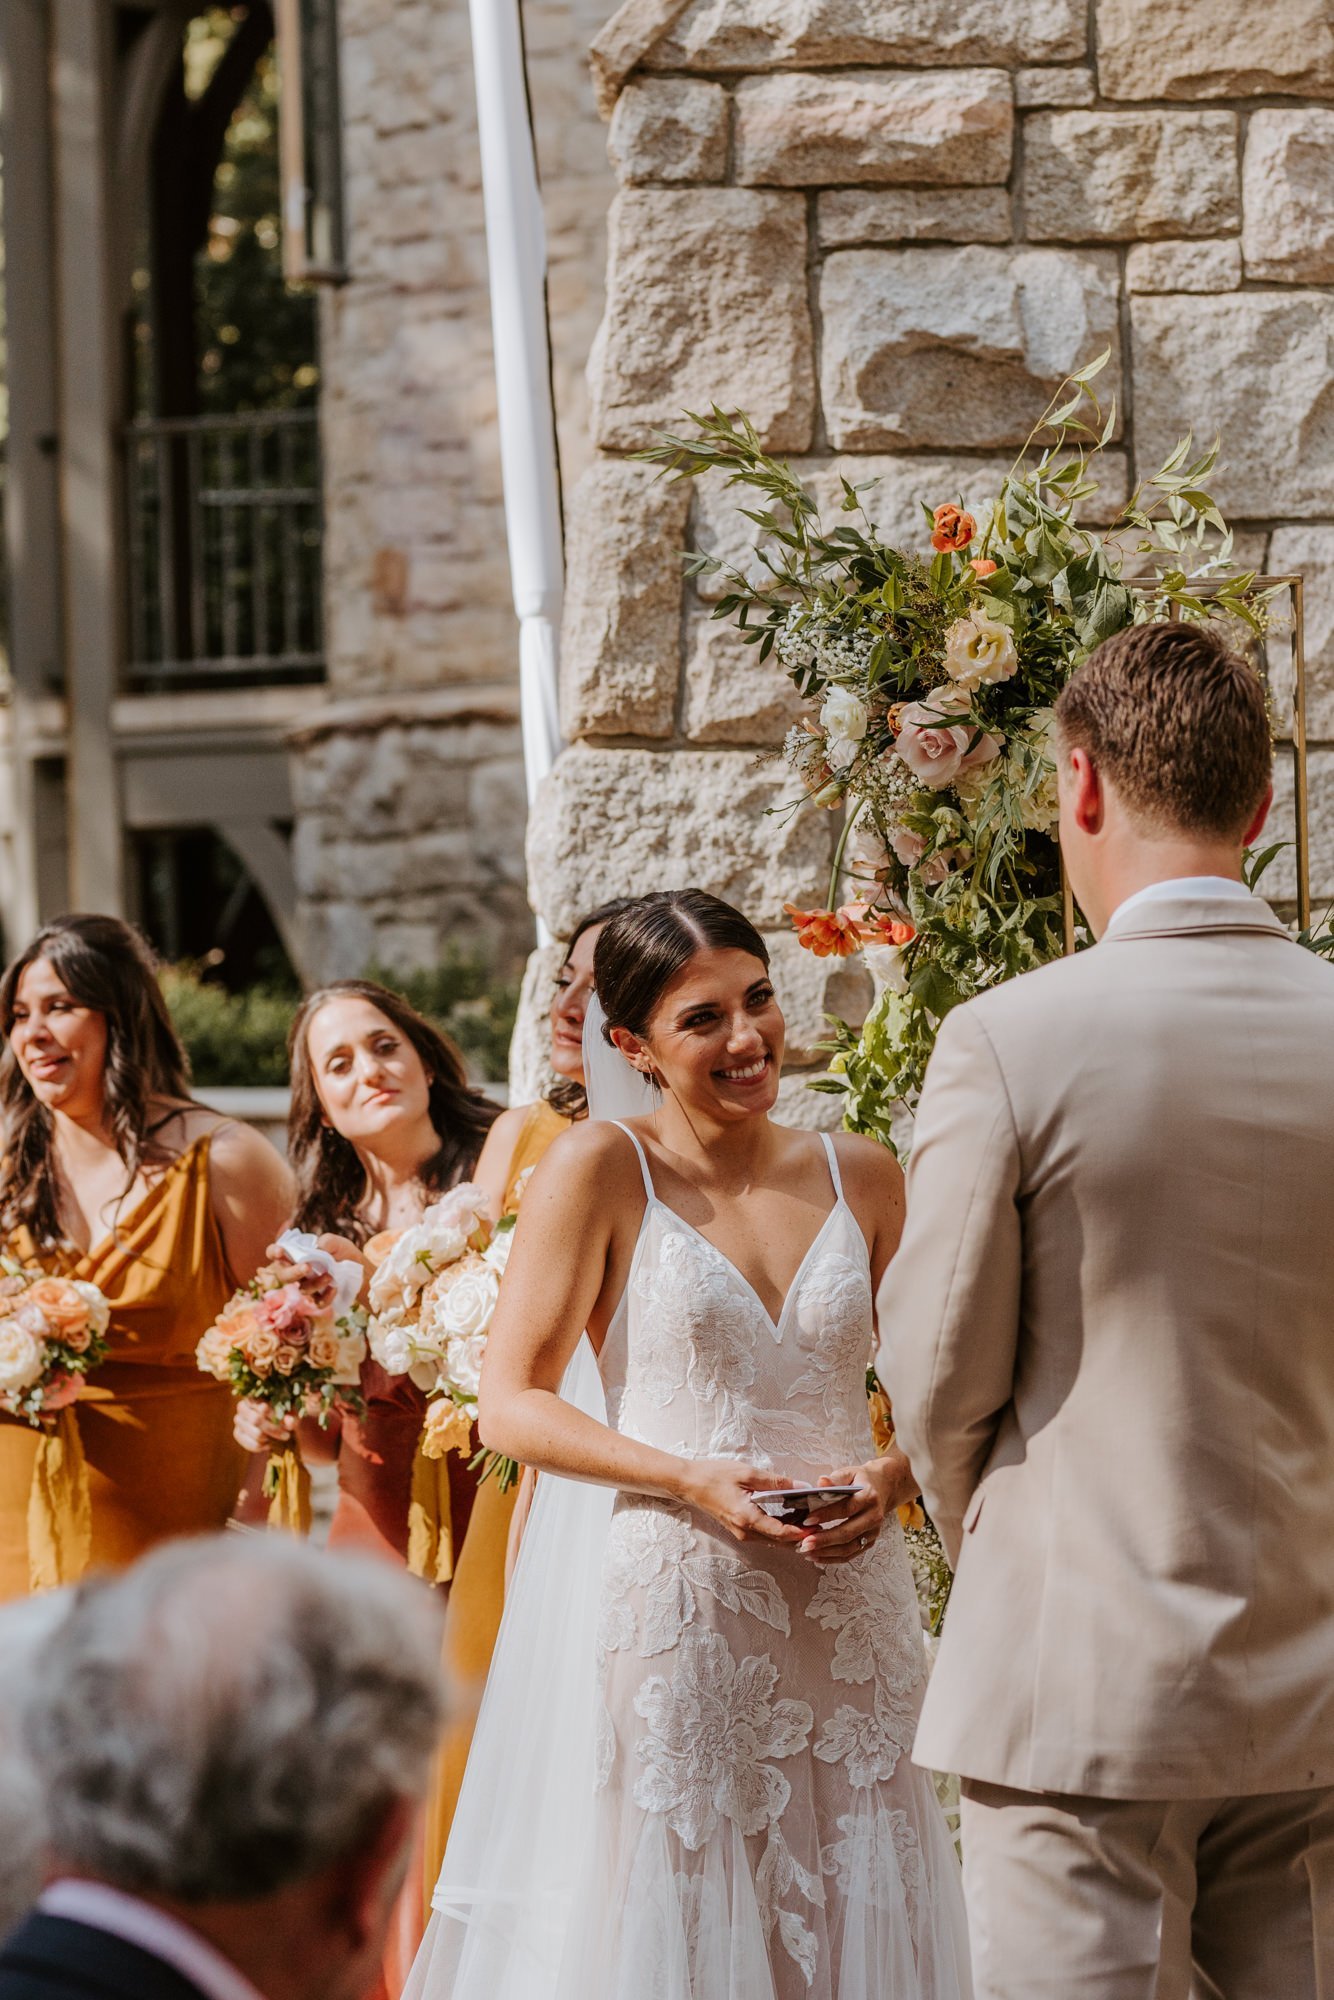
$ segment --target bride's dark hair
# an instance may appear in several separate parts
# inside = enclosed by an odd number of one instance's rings
[[[153,1141],[154,1119],[160,1122],[164,1106],[189,1102],[189,1063],[158,984],[156,957],[140,932],[121,920],[103,915],[66,915],[49,922],[7,968],[0,982],[0,1024],[6,1041],[0,1060],[0,1116],[3,1120],[3,1169],[0,1173],[0,1241],[25,1225],[39,1249],[51,1248],[63,1239],[56,1168],[52,1155],[53,1121],[24,1078],[10,1040],[21,979],[27,968],[39,959],[47,960],[75,1002],[104,1016],[107,1035],[103,1087],[104,1115],[127,1173],[122,1196],[133,1186],[143,1164],[170,1157]]]
[[[672,978],[702,949],[731,949],[743,951],[769,967],[769,949],[751,921],[725,901],[703,890],[685,889],[647,893],[603,924],[594,953],[594,984],[605,1015],[604,1035],[617,1026],[640,1036],[647,1034],[651,1018]]]

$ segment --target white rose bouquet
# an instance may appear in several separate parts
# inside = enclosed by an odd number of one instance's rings
[[[493,1230],[483,1213],[484,1192],[473,1183],[454,1188],[425,1212],[420,1223],[391,1239],[379,1239],[387,1251],[371,1279],[369,1337],[372,1356],[392,1375],[408,1375],[430,1399],[420,1450],[428,1461],[442,1460],[449,1451],[470,1451],[477,1406],[482,1361],[511,1241],[514,1217],[506,1217]],[[480,1450],[472,1461],[506,1490],[518,1476],[516,1462],[500,1454]]]

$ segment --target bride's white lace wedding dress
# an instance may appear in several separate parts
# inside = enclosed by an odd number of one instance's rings
[[[969,1990],[958,1865],[929,1779],[908,1756],[926,1673],[917,1598],[897,1521],[856,1561],[820,1569],[778,1544],[736,1543],[719,1525],[667,1501],[621,1495],[608,1534],[598,1646],[597,1843],[580,1885],[560,1991],[563,2000],[914,2000],[952,2000]],[[865,1382],[872,1332],[871,1279],[864,1235],[843,1197],[834,1147],[825,1140],[836,1201],[804,1260],[776,1322],[727,1256],[657,1199],[644,1150],[631,1133],[645,1178],[647,1206],[630,1280],[600,1356],[610,1423],[621,1432],[684,1457],[739,1457],[801,1480],[872,1457]]]
[[[505,1919],[484,1936],[496,1888],[454,1898],[442,1882],[436,1927],[407,1991],[437,2000],[477,2000],[499,1988],[555,2000],[966,2000],[971,1991],[959,1867],[931,1781],[909,1758],[925,1676],[923,1640],[911,1572],[897,1521],[857,1560],[823,1569],[776,1543],[737,1543],[715,1522],[673,1502],[623,1494],[615,1499],[603,1557],[589,1733],[594,1736],[591,1813],[567,1795],[570,1840],[582,1853],[561,1855],[564,1882],[504,1885]],[[644,1149],[625,1127],[639,1157],[648,1201],[628,1283],[599,1358],[611,1426],[683,1457],[735,1457],[801,1481],[873,1456],[864,1380],[872,1343],[872,1294],[866,1239],[843,1197],[835,1150],[825,1139],[835,1201],[799,1270],[776,1322],[728,1256],[657,1199]],[[514,1966],[512,1938],[522,1929],[543,1934],[525,1969]],[[466,1863],[452,1845],[444,1876]],[[547,1714],[544,1735],[561,1730],[561,1716]],[[522,1794],[529,1782],[521,1764],[511,1778]],[[529,1669],[540,1702],[541,1657]]]

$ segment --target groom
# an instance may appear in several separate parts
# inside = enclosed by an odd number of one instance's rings
[[[1329,2000],[1334,1994],[1334,969],[1298,946],[1239,878],[1242,849],[1261,829],[1271,792],[1271,747],[1260,681],[1206,629],[1178,622],[1121,631],[1075,674],[1056,708],[1062,852],[1097,948],[1022,978],[949,1015],[942,1027],[917,1116],[906,1234],[881,1291],[881,1364],[899,1432],[958,1573],[915,1747],[917,1762],[963,1774],[962,1832],[977,2000]]]

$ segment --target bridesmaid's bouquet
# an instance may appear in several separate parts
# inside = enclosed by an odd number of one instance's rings
[[[392,1375],[407,1374],[430,1399],[420,1450],[427,1460],[442,1460],[449,1451],[465,1452],[470,1448],[477,1407],[482,1362],[511,1241],[514,1219],[511,1215],[492,1228],[484,1213],[485,1192],[473,1183],[455,1187],[425,1212],[420,1223],[394,1236],[375,1239],[367,1253],[384,1252],[371,1281],[369,1338],[372,1355]],[[513,1459],[483,1450],[472,1461],[507,1490],[519,1473]]]
[[[100,1288],[90,1283],[31,1270],[6,1257],[0,1259],[0,1410],[40,1428],[75,1402],[83,1391],[84,1378],[106,1358],[110,1307]]]
[[[287,1230],[269,1252],[269,1260],[230,1300],[196,1346],[199,1369],[230,1385],[237,1397],[262,1403],[276,1423],[291,1415],[313,1414],[326,1427],[336,1405],[360,1408],[360,1371],[367,1354],[366,1313],[357,1302],[364,1272],[358,1261],[334,1259],[311,1234]],[[309,1523],[309,1484],[294,1440],[270,1454],[263,1488],[274,1524],[305,1528]]]

